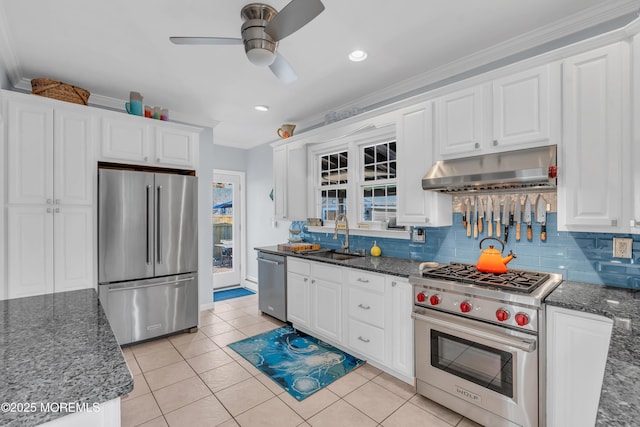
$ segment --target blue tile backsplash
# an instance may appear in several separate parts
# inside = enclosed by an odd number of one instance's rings
[[[570,232],[558,232],[557,227],[557,213],[547,213],[547,241],[541,241],[539,237],[541,225],[533,222],[533,241],[526,240],[526,228],[523,223],[521,241],[515,241],[515,227],[511,229],[508,243],[505,247],[504,256],[511,250],[518,256],[508,264],[509,268],[560,273],[565,280],[579,281],[595,284],[640,289],[640,236],[621,234]],[[375,240],[382,251],[382,255],[410,259],[445,263],[454,261],[475,264],[481,252],[479,248],[480,238],[476,239],[466,236],[466,230],[461,226],[462,218],[460,213],[454,213],[452,227],[426,228],[426,243],[413,243],[409,240],[349,235],[350,249],[370,248]],[[339,248],[344,236],[340,235],[338,240],[333,240],[333,233],[309,233],[304,222],[295,223],[303,228],[303,237],[305,241],[319,243],[324,247]],[[613,237],[628,237],[633,239],[633,259],[613,258]],[[483,249],[494,243],[498,249],[500,245],[495,242],[488,241],[483,244]],[[485,229],[483,237],[487,237]]]

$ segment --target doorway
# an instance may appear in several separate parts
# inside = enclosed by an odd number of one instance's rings
[[[213,251],[212,267],[213,271],[213,288],[217,289],[240,285],[241,281],[242,238],[241,231],[241,225],[243,217],[242,194],[242,189],[244,181],[244,172],[214,170],[212,188],[213,199],[212,214]]]

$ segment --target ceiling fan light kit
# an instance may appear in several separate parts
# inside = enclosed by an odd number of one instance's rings
[[[241,11],[241,17],[244,21],[241,27],[241,38],[201,37],[170,37],[170,41],[179,45],[227,45],[243,43],[248,60],[255,65],[263,67],[269,66],[274,75],[284,83],[291,83],[297,79],[297,75],[291,66],[282,55],[277,52],[278,42],[306,25],[324,10],[324,6],[320,0],[292,0],[279,13],[270,5],[259,3],[252,3],[243,7]]]

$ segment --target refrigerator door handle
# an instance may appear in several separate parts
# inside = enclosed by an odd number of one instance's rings
[[[157,260],[157,264],[162,264],[162,252],[161,223],[161,217],[160,219],[161,211],[161,199],[162,187],[161,185],[157,187],[156,213],[156,238]]]
[[[140,289],[152,287],[163,286],[178,284],[184,282],[192,281],[195,279],[192,277],[188,278],[182,279],[166,282],[163,282],[146,285],[120,288],[112,288],[108,289],[109,292],[113,292],[130,290],[135,289]]]
[[[147,184],[146,189],[146,196],[147,200],[146,205],[146,219],[147,223],[146,228],[146,262],[149,266],[152,262],[151,247],[151,235],[152,233],[150,221],[150,215],[152,207],[151,206],[151,196],[152,186]]]

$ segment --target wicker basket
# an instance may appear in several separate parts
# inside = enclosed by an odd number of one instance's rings
[[[90,92],[82,88],[74,86],[61,82],[44,78],[31,79],[32,93],[38,95],[72,103],[87,105],[90,94]]]

